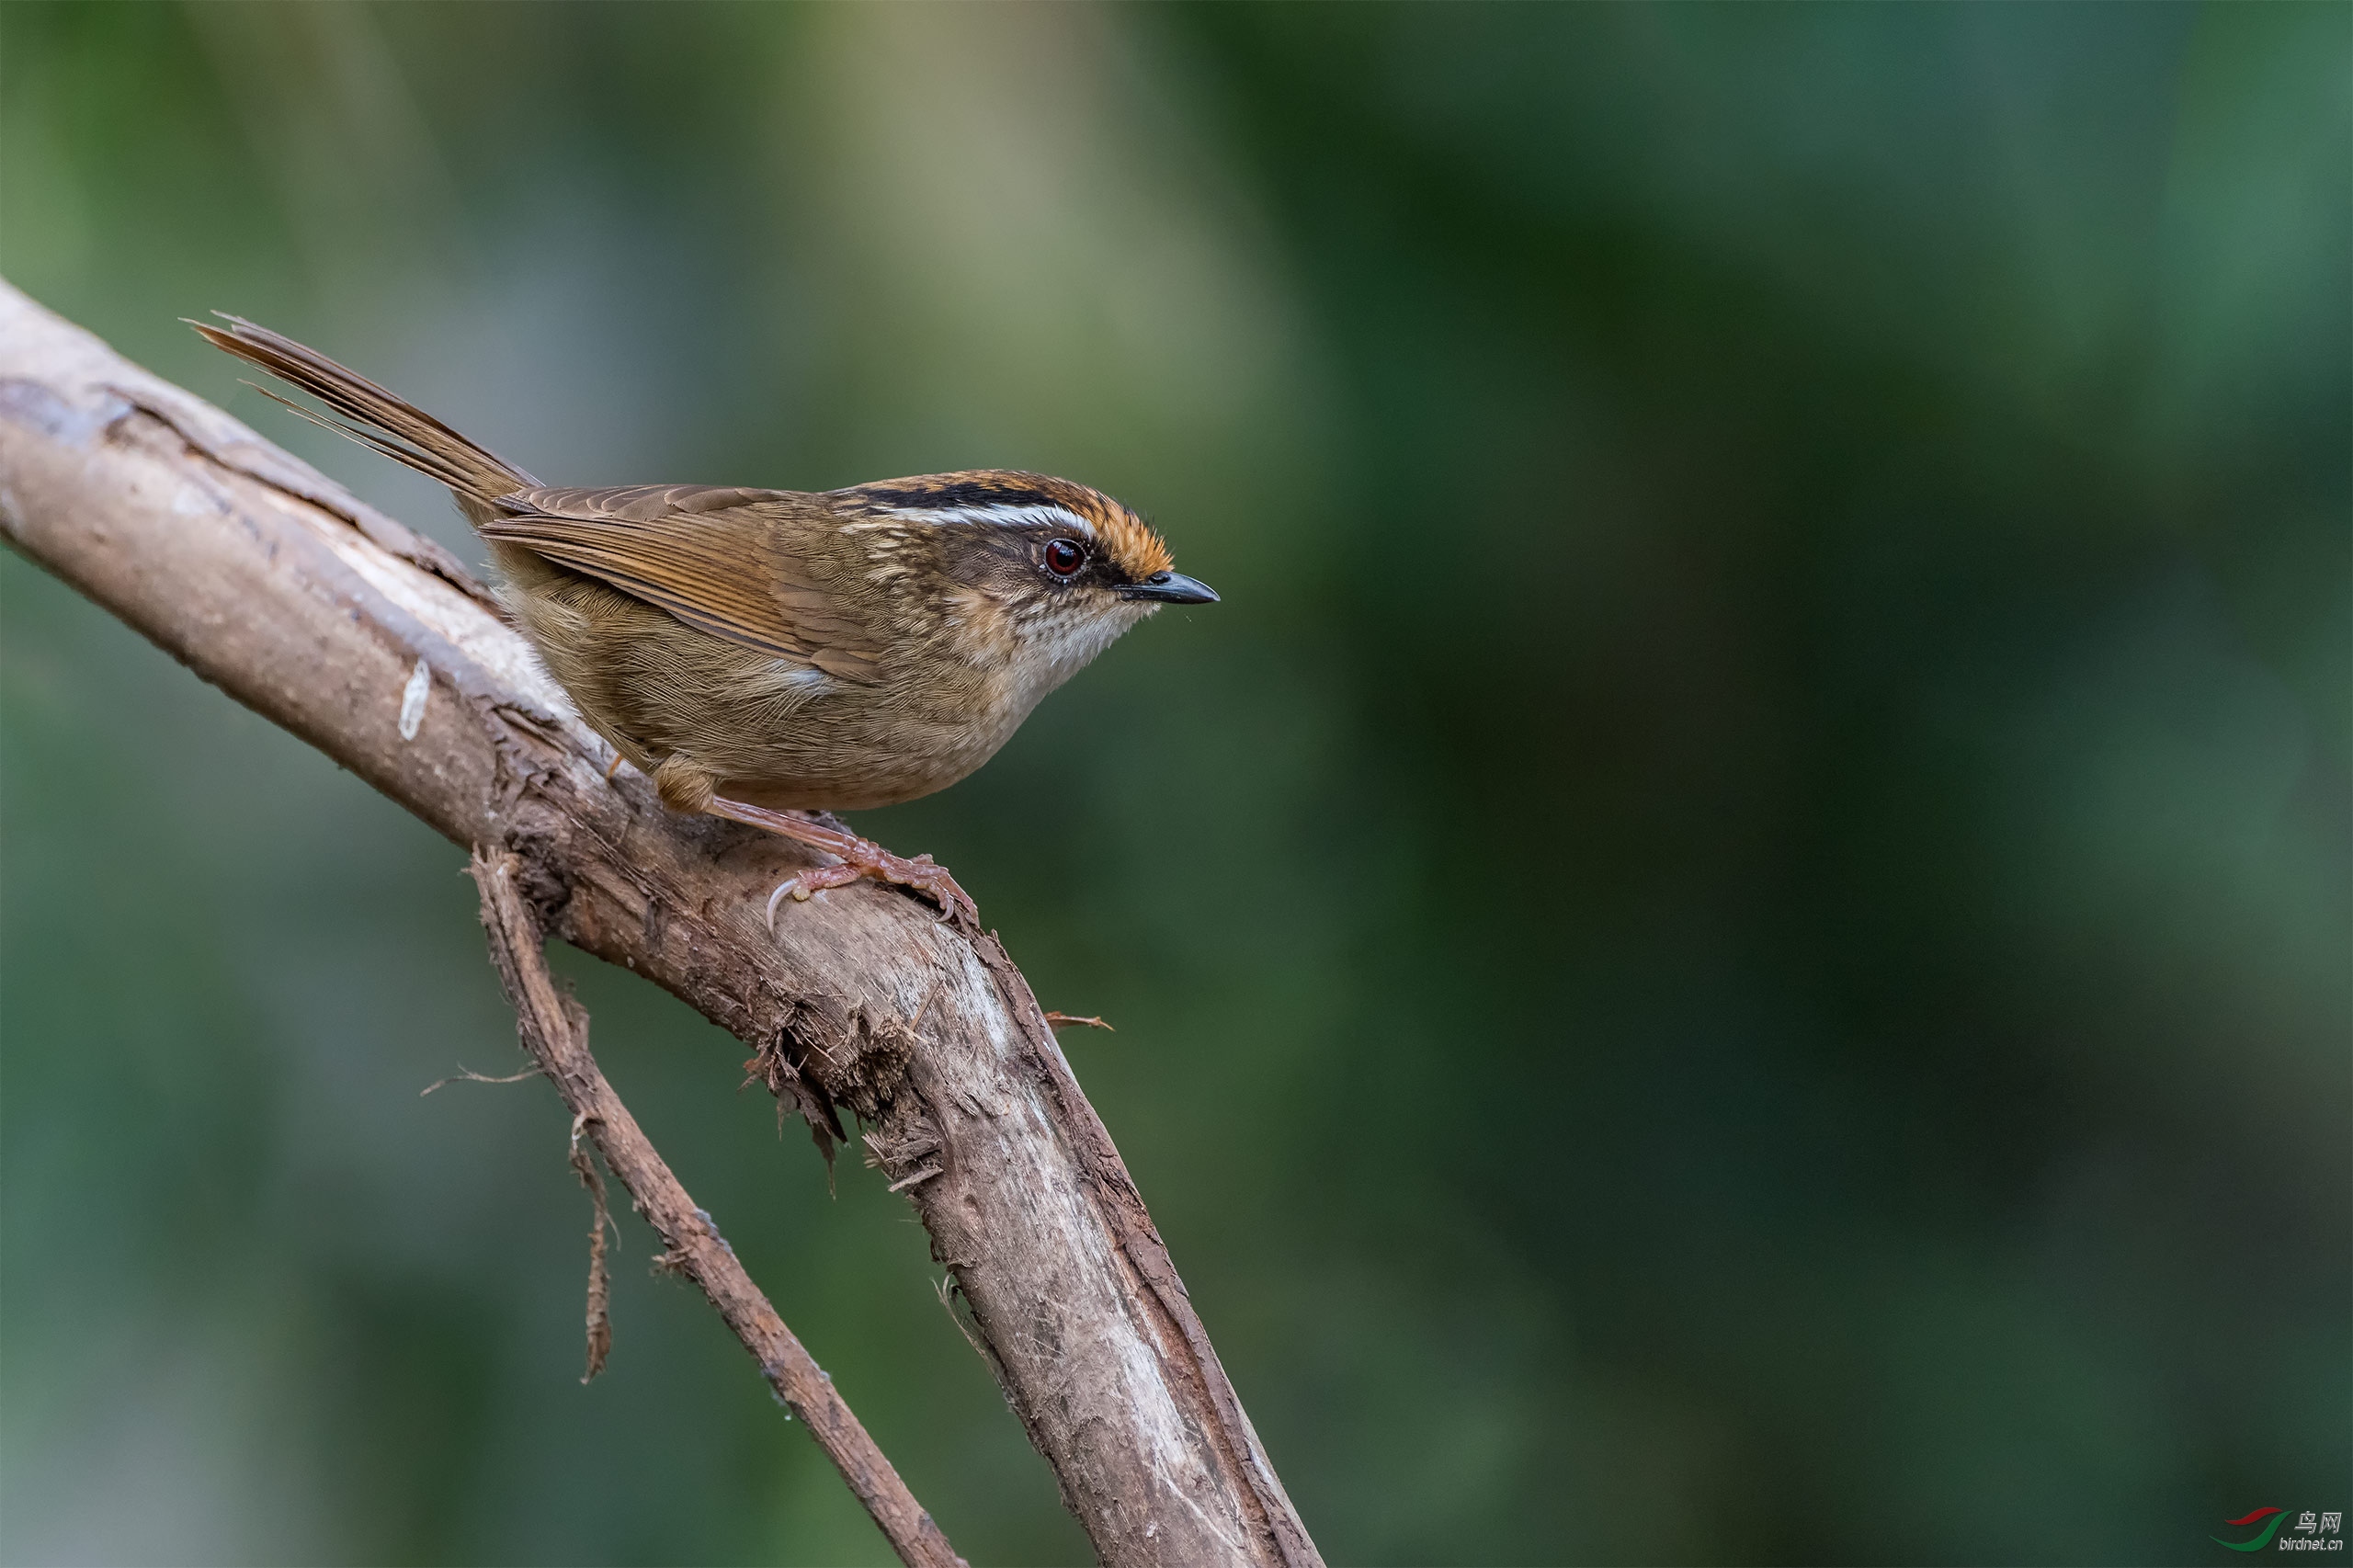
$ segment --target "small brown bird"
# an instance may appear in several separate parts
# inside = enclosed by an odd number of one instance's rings
[[[1003,745],[1038,702],[1160,605],[1216,602],[1206,585],[1176,573],[1160,535],[1119,501],[1067,480],[1010,471],[975,471],[886,481],[822,494],[692,484],[555,490],[381,387],[285,336],[224,313],[225,328],[190,322],[211,344],[315,396],[343,419],[322,415],[260,388],[289,409],[444,483],[492,550],[501,601],[592,729],[653,779],[667,808],[739,820],[828,852],[842,861],[787,881],[767,903],[870,877],[927,892],[951,915],[972,917],[971,901],[927,855],[906,860],[806,813],[881,806],[931,794],[970,775]]]

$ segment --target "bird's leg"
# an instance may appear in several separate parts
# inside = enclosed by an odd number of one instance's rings
[[[708,813],[753,826],[835,856],[843,863],[804,871],[780,884],[769,897],[767,915],[772,926],[779,903],[788,896],[801,901],[824,889],[847,885],[863,878],[910,888],[937,901],[947,917],[978,927],[977,908],[946,869],[938,865],[928,854],[903,858],[842,827],[823,823],[804,812],[775,811],[714,796],[702,809]]]

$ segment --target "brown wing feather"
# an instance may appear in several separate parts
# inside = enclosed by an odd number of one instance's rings
[[[793,561],[782,537],[785,519],[824,503],[794,493],[728,487],[649,485],[612,489],[532,489],[503,496],[494,503],[498,514],[479,525],[484,537],[526,547],[553,562],[597,578],[658,607],[699,630],[778,656],[803,661],[839,678],[863,682],[874,679],[881,649],[866,625],[806,563]]]

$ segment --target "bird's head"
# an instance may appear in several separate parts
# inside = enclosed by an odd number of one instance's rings
[[[870,574],[929,636],[945,639],[970,663],[1020,667],[1040,695],[1069,677],[1133,625],[1165,604],[1212,604],[1220,597],[1204,584],[1175,572],[1166,542],[1141,517],[1111,496],[1065,480],[1012,471],[977,471],[880,482],[830,494],[846,532],[866,534]]]

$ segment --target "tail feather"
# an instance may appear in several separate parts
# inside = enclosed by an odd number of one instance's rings
[[[290,338],[233,315],[216,312],[227,327],[188,322],[212,345],[314,396],[345,419],[324,416],[263,386],[256,389],[301,416],[428,475],[462,495],[486,502],[540,484],[534,477],[370,381]]]

